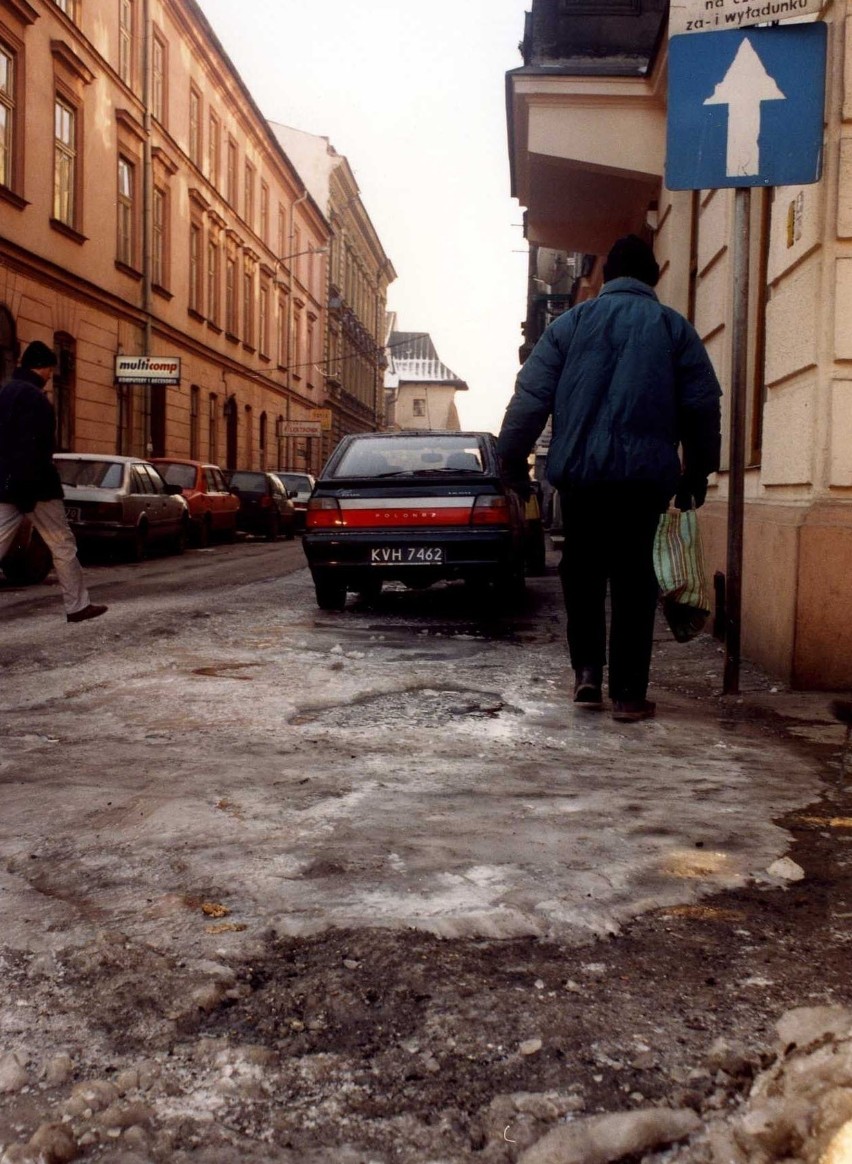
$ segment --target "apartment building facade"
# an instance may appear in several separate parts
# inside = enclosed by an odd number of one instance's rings
[[[848,0],[827,0],[819,14],[829,27],[823,175],[818,184],[755,189],[750,192],[750,264],[742,626],[742,654],[797,686],[821,689],[852,688],[852,364],[852,24]],[[667,0],[604,0],[596,6],[567,0],[535,0],[525,28],[522,66],[506,76],[513,192],[526,209],[529,242],[590,257],[580,294],[594,293],[601,280],[601,259],[615,238],[631,230],[651,240],[663,271],[657,294],[693,321],[710,353],[723,385],[723,470],[714,477],[701,517],[709,574],[724,584],[726,567],[733,328],[734,190],[670,191],[665,186],[667,99]]]
[[[195,0],[0,0],[0,360],[6,373],[25,344],[36,337],[52,345],[60,359],[53,386],[61,449],[208,458],[229,468],[318,468],[319,459],[294,432],[322,406],[328,221],[271,131]],[[154,382],[145,361],[116,357],[155,357],[153,364],[180,368],[169,383]]]
[[[271,128],[288,156],[293,160],[330,224],[328,256],[327,318],[324,357],[326,419],[321,445],[325,457],[343,435],[381,429],[384,424],[384,373],[387,363],[384,347],[384,336],[388,289],[397,275],[368,213],[348,158],[337,153],[328,138],[274,123]]]

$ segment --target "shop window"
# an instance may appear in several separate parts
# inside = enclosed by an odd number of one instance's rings
[[[0,306],[0,384],[5,383],[11,376],[16,366],[18,356],[16,330],[14,319],[10,311],[4,306]]]
[[[72,451],[74,444],[74,432],[76,381],[76,341],[70,335],[61,332],[54,335],[53,345],[58,361],[52,380],[53,399],[56,418],[56,441],[57,451],[63,452]]]
[[[200,456],[200,388],[196,385],[191,385],[190,390],[189,442],[189,459],[198,460]]]
[[[209,394],[208,409],[208,458],[214,463],[218,463],[218,399],[217,394]]]

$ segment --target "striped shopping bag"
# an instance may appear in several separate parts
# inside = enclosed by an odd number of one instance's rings
[[[660,598],[664,614],[676,640],[686,643],[702,630],[710,611],[709,595],[706,586],[703,556],[696,510],[670,510],[660,518],[654,545],[654,566],[660,590]]]

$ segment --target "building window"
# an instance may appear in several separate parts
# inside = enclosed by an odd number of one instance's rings
[[[71,20],[75,19],[76,13],[76,0],[55,0],[56,6],[66,14]]]
[[[237,332],[236,269],[237,265],[234,257],[228,256],[226,260],[225,283],[225,322],[226,332],[232,336],[236,336]]]
[[[219,308],[220,294],[219,290],[220,272],[220,250],[216,239],[211,237],[208,241],[207,288],[207,298],[208,320],[215,325],[219,325]]]
[[[237,163],[238,159],[237,150],[237,142],[229,135],[227,151],[227,156],[226,197],[228,202],[233,209],[236,209],[237,197]]]
[[[250,228],[254,229],[255,207],[255,167],[250,163],[246,161],[245,168],[245,184],[244,217],[246,222]]]
[[[122,81],[128,86],[132,86],[133,76],[133,25],[134,21],[133,0],[119,0],[119,75]]]
[[[200,224],[194,223],[190,225],[189,276],[189,309],[199,315],[202,311],[202,265],[201,258],[202,230]]]
[[[287,334],[287,309],[286,300],[280,296],[278,301],[277,320],[277,358],[278,366],[282,368],[286,366],[287,360],[286,340]]]
[[[210,394],[209,399],[208,426],[208,458],[214,463],[218,463],[218,414],[217,407],[218,403],[216,394]]]
[[[266,182],[261,182],[260,189],[260,237],[265,244],[268,243],[269,229],[269,204],[270,196],[269,187]]]
[[[152,47],[151,110],[153,117],[164,126],[166,122],[167,78],[167,44],[155,32],[152,39]]]
[[[168,202],[166,190],[156,187],[153,192],[152,215],[152,280],[154,284],[163,288],[168,287],[168,270],[167,266],[168,252]]]
[[[14,175],[13,156],[15,121],[15,57],[0,43],[0,185],[12,188],[14,184]]]
[[[259,351],[261,356],[268,357],[269,349],[269,288],[266,284],[262,284],[260,289],[259,298],[259,317],[258,321],[259,329]]]
[[[202,99],[199,91],[193,85],[190,90],[189,105],[189,155],[192,162],[196,165],[200,165],[201,157],[201,107]]]
[[[189,444],[189,455],[191,459],[198,460],[200,456],[199,426],[200,418],[200,388],[196,385],[191,385],[190,390]]]
[[[220,162],[221,128],[218,116],[212,110],[209,115],[208,136],[208,177],[212,185],[218,188],[220,177]]]
[[[247,265],[243,274],[243,341],[253,346],[254,310],[254,277]]]
[[[280,259],[286,255],[287,225],[287,217],[286,212],[283,206],[279,203],[278,214],[277,241],[277,253]]]
[[[118,165],[117,233],[117,260],[127,266],[132,266],[134,257],[134,166],[126,159],[119,156]]]
[[[54,190],[53,209],[53,218],[68,226],[74,227],[76,218],[77,144],[77,118],[76,111],[62,99],[57,98],[55,102]]]
[[[425,398],[414,398],[412,404],[412,413],[414,417],[426,418],[426,402]]]
[[[277,451],[276,461],[279,467],[283,467],[286,463],[285,454],[284,417],[279,415],[276,421],[275,432]]]
[[[57,356],[57,363],[52,380],[53,399],[56,418],[56,450],[62,452],[72,451],[74,442],[75,384],[76,376],[75,341],[71,335],[61,332],[55,334],[53,346]]]

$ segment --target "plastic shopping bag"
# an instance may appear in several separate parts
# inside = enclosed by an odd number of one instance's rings
[[[670,510],[661,516],[654,544],[654,566],[660,590],[660,598],[665,618],[677,641],[686,643],[700,633],[710,612],[710,602],[705,580],[704,563],[696,510]]]

